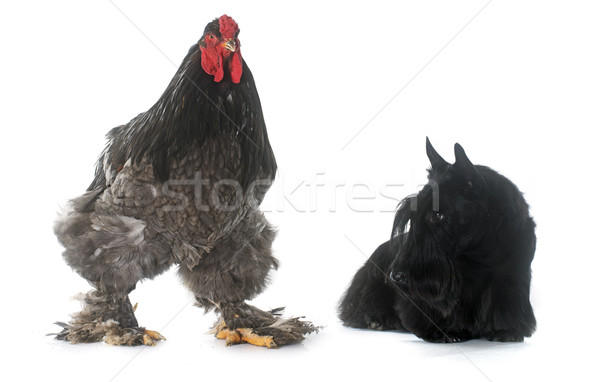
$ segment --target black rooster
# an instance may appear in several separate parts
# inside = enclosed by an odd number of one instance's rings
[[[55,232],[65,250],[63,255],[67,263],[95,287],[83,297],[83,310],[75,315],[69,324],[59,323],[65,329],[56,337],[73,343],[102,341],[120,345],[152,345],[163,336],[139,326],[128,296],[140,279],[152,278],[177,263],[184,283],[195,294],[198,304],[208,310],[215,308],[223,316],[213,329],[217,337],[227,339],[227,344],[245,342],[270,347],[303,341],[304,335],[318,330],[309,322],[279,317],[278,310],[266,312],[244,303],[264,290],[270,268],[277,268],[277,260],[272,256],[271,247],[275,234],[259,207],[275,175],[277,166],[268,138],[259,98],[252,74],[241,56],[238,25],[231,17],[224,15],[208,24],[200,41],[193,45],[162,96],[148,111],[109,132],[107,146],[99,158],[94,179],[86,193],[70,201],[69,208],[56,221]]]

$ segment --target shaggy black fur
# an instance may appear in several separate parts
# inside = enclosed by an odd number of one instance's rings
[[[486,338],[493,341],[522,341],[534,332],[536,323],[529,299],[531,275],[530,267],[536,247],[535,224],[529,213],[529,207],[518,188],[506,178],[490,168],[472,164],[459,144],[455,145],[455,162],[452,166],[438,154],[427,139],[427,154],[430,160],[429,184],[415,196],[406,198],[400,205],[395,218],[391,240],[381,245],[355,276],[340,305],[340,317],[346,326],[386,330],[406,330],[429,342],[455,342],[478,338]]]

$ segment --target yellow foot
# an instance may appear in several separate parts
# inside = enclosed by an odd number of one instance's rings
[[[252,345],[270,348],[277,348],[277,345],[271,336],[262,336],[255,334],[250,328],[239,328],[231,331],[222,320],[214,329],[215,337],[218,339],[225,339],[227,347],[244,342],[248,343]]]
[[[147,346],[156,346],[156,345],[155,341],[166,340],[166,338],[159,333],[159,332],[146,329],[144,329],[143,340],[143,344]]]

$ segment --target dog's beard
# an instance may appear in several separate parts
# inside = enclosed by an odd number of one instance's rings
[[[444,316],[450,315],[457,303],[461,287],[461,276],[454,257],[457,252],[455,236],[442,226],[428,224],[426,220],[428,215],[417,210],[412,206],[415,197],[410,197],[403,200],[396,214],[392,236],[399,236],[395,242],[397,246],[394,250],[397,255],[391,265],[390,276],[403,274],[396,284],[407,297],[420,305],[425,304],[438,311]],[[416,197],[416,205],[421,206],[433,205],[433,188],[427,185]]]
[[[405,240],[400,249],[396,258],[391,266],[391,274],[404,273],[406,282],[396,284],[404,294],[416,304],[425,304],[438,311],[444,316],[450,315],[457,303],[460,290],[460,277],[453,261],[449,256],[445,256],[448,250],[426,240],[422,242],[411,240]]]

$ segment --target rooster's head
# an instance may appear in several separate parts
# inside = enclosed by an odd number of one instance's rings
[[[214,20],[207,25],[203,35],[198,44],[201,51],[202,67],[205,72],[214,76],[214,82],[222,82],[226,71],[230,74],[230,78],[233,83],[239,83],[242,75],[242,60],[240,50],[240,43],[238,39],[239,29],[237,24],[230,16],[224,15],[219,18]]]

